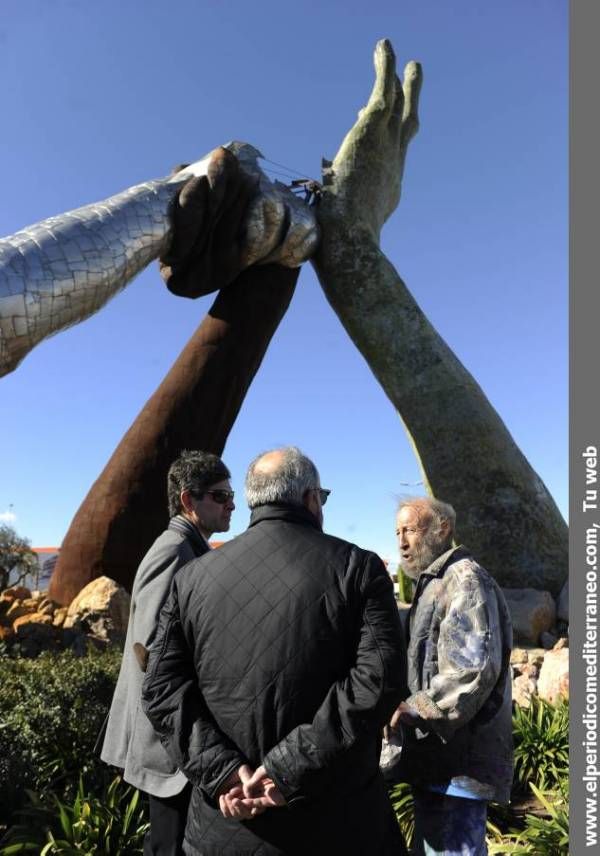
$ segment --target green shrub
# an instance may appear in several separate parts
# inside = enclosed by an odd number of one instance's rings
[[[406,783],[399,783],[392,788],[389,794],[391,802],[407,848],[411,846],[414,833],[414,802],[410,785]]]
[[[534,696],[528,709],[515,706],[513,717],[513,732],[515,745],[514,794],[526,793],[530,784],[541,790],[555,789],[568,774],[569,762],[569,742],[568,727],[569,713],[568,702],[562,701],[556,706]]]
[[[59,854],[93,854],[97,856],[133,855],[143,853],[143,839],[148,826],[139,791],[124,784],[118,775],[97,796],[86,790],[80,778],[73,804],[64,803],[53,793],[47,794],[43,800],[29,791],[30,806],[20,812],[22,823],[12,828],[0,845],[0,856],[11,856],[18,853]]]
[[[527,815],[525,819],[525,828],[519,832],[513,830],[504,836],[497,827],[492,830],[491,841],[488,837],[488,854],[512,854],[512,856],[563,856],[568,853],[569,833],[568,792],[568,780],[566,776],[557,791],[543,791],[530,784],[530,788],[545,810],[546,816]]]
[[[408,576],[407,576],[399,565],[397,574],[398,586],[398,595],[400,600],[406,603],[412,603],[414,592],[414,581]]]
[[[84,773],[93,784],[94,775],[101,777],[99,761],[92,750],[109,708],[120,664],[121,653],[115,649],[102,652],[92,651],[81,658],[69,652],[43,654],[35,660],[0,656],[0,824],[10,824],[12,815],[23,803],[26,788],[41,791],[51,787],[62,796],[72,796],[79,776]]]

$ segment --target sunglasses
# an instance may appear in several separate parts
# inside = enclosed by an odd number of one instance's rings
[[[229,501],[233,501],[234,497],[234,491],[224,490],[216,489],[218,490],[206,490],[196,494],[197,493],[192,494],[198,499],[200,499],[207,494],[212,496],[214,502],[220,505],[224,505]]]
[[[314,488],[319,492],[320,502],[322,506],[326,504],[328,498],[331,492],[331,489],[318,488]]]

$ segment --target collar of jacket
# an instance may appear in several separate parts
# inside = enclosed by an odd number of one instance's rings
[[[182,515],[177,515],[170,520],[168,529],[177,532],[185,537],[189,543],[197,557],[202,555],[211,549],[207,541],[190,521]]]
[[[296,523],[303,525],[311,526],[319,531],[323,531],[316,517],[304,506],[285,503],[273,503],[259,506],[251,510],[250,527],[265,520],[278,520]]]
[[[431,576],[441,576],[443,572],[450,563],[451,559],[453,561],[470,556],[467,550],[462,545],[458,545],[449,549],[432,562],[428,568],[422,572],[424,575]]]

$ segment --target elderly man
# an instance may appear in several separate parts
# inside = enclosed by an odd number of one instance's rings
[[[106,763],[124,769],[124,780],[148,794],[151,826],[145,841],[144,855],[171,856],[180,853],[191,790],[187,779],[167,755],[141,708],[141,688],[148,652],[154,641],[159,613],[168,595],[175,573],[185,564],[209,551],[208,540],[214,532],[228,531],[234,505],[228,468],[216,455],[200,451],[184,451],[168,471],[169,526],[154,543],[140,564],[133,585],[130,616],[122,664],[110,711],[101,756]]]
[[[415,854],[460,854],[476,856],[486,853],[485,830],[488,801],[508,802],[512,779],[511,688],[509,668],[512,639],[511,623],[505,600],[496,583],[462,546],[452,547],[456,514],[450,505],[433,499],[415,498],[401,503],[397,518],[397,533],[403,571],[417,582],[409,619],[408,673],[409,697],[400,704],[391,721],[393,728],[402,722],[404,735],[399,777],[413,783],[415,803]]]
[[[405,851],[378,766],[381,729],[400,700],[405,682],[405,652],[391,581],[378,556],[322,532],[322,507],[330,492],[322,488],[315,465],[293,446],[262,454],[249,467],[245,492],[252,515],[248,530],[219,549],[195,561],[176,576],[170,598],[163,609],[143,688],[143,705],[171,759],[194,784],[183,852],[217,856],[252,853],[267,856],[345,853],[349,856],[397,856]]]

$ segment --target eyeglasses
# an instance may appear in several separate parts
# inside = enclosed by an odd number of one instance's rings
[[[207,490],[193,494],[197,499],[201,499],[204,495],[208,494],[212,496],[214,502],[220,505],[224,505],[229,501],[233,501],[234,497],[234,491],[219,489],[216,490]]]
[[[320,502],[322,506],[326,504],[329,494],[330,496],[331,490],[329,489],[325,489],[319,487],[314,489],[319,492]]]

